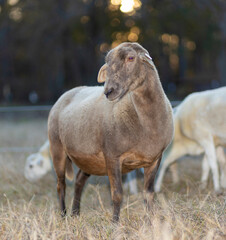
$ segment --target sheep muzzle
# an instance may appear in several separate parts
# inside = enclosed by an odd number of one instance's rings
[[[104,94],[106,95],[107,99],[112,92],[113,94],[114,89],[115,88],[111,88],[108,90],[107,88],[104,92]]]

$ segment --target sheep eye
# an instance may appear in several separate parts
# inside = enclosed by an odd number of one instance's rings
[[[128,59],[131,63],[134,59],[134,57],[129,57]]]

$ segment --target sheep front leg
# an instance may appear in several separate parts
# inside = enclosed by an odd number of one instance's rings
[[[151,210],[151,206],[153,202],[154,192],[154,185],[155,177],[157,173],[161,160],[161,156],[156,162],[149,167],[144,168],[144,200],[147,207],[147,210]]]
[[[112,200],[113,202],[113,220],[114,222],[118,222],[120,213],[120,209],[123,195],[122,181],[121,166],[119,160],[114,161],[110,160],[108,161],[107,162],[107,171],[110,183]]]
[[[83,189],[86,182],[90,175],[83,172],[84,171],[79,170],[79,172],[77,173],[75,185],[74,196],[72,208],[72,216],[81,214],[80,213],[80,201]]]
[[[224,148],[222,146],[218,146],[216,149],[216,152],[218,160],[220,167],[221,176],[220,179],[221,187],[225,188],[226,190],[226,160],[224,152]]]
[[[172,164],[170,167],[169,165],[169,170],[170,170],[172,177],[174,185],[175,184],[179,183],[180,178],[179,180],[178,167],[178,163],[176,163]]]
[[[204,189],[206,188],[207,184],[208,177],[209,175],[210,167],[207,159],[205,155],[204,156],[202,162],[202,170],[201,185],[201,189],[205,190]]]
[[[170,149],[164,153],[162,160],[157,177],[156,178],[155,185],[154,190],[155,188],[155,192],[160,192],[163,179],[166,171],[169,166],[174,163],[177,159],[185,154],[186,154],[186,148],[182,145],[174,144],[174,148],[172,150]]]
[[[124,184],[124,188],[129,188],[130,193],[132,194],[136,194],[138,193],[137,182],[137,174],[135,169],[134,171],[130,172],[126,175],[126,183]]]
[[[200,144],[203,147],[205,152],[205,156],[212,171],[213,179],[214,188],[216,193],[219,194],[221,193],[220,189],[219,180],[219,176],[217,160],[216,155],[215,148],[214,144],[213,139],[210,135],[208,139],[207,137],[206,140],[201,141]]]
[[[154,185],[155,192],[160,192],[163,179],[164,176],[167,169],[170,165],[172,163],[177,159],[173,158],[168,158],[167,160],[163,161],[162,166],[161,164],[160,170],[158,174],[157,178],[155,182],[155,187]]]

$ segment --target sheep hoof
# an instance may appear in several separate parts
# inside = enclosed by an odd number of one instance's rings
[[[223,195],[223,191],[220,189],[215,191],[216,196],[220,196]]]
[[[154,192],[157,193],[159,193],[161,190],[161,188],[157,186],[154,187]]]
[[[119,222],[119,216],[115,216],[115,214],[112,219],[112,221],[114,224],[118,224]]]
[[[71,213],[71,217],[79,217],[80,215],[80,211],[76,210],[73,210]]]
[[[225,189],[226,189],[226,178],[222,178],[221,181],[221,187]]]
[[[62,219],[65,219],[66,215],[66,210],[62,210],[64,211],[61,211],[61,215]]]
[[[203,181],[205,182],[201,182],[200,189],[201,190],[205,190],[207,186],[207,181]]]

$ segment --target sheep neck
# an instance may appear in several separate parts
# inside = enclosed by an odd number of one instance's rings
[[[157,126],[161,125],[158,121],[163,121],[163,117],[165,121],[167,117],[166,115],[166,111],[160,111],[160,109],[166,109],[166,104],[164,95],[165,95],[163,90],[157,72],[153,77],[153,72],[148,72],[142,84],[135,89],[135,90],[131,92],[131,99],[138,116],[140,121],[141,125],[147,129],[151,127],[153,132],[153,124]]]

